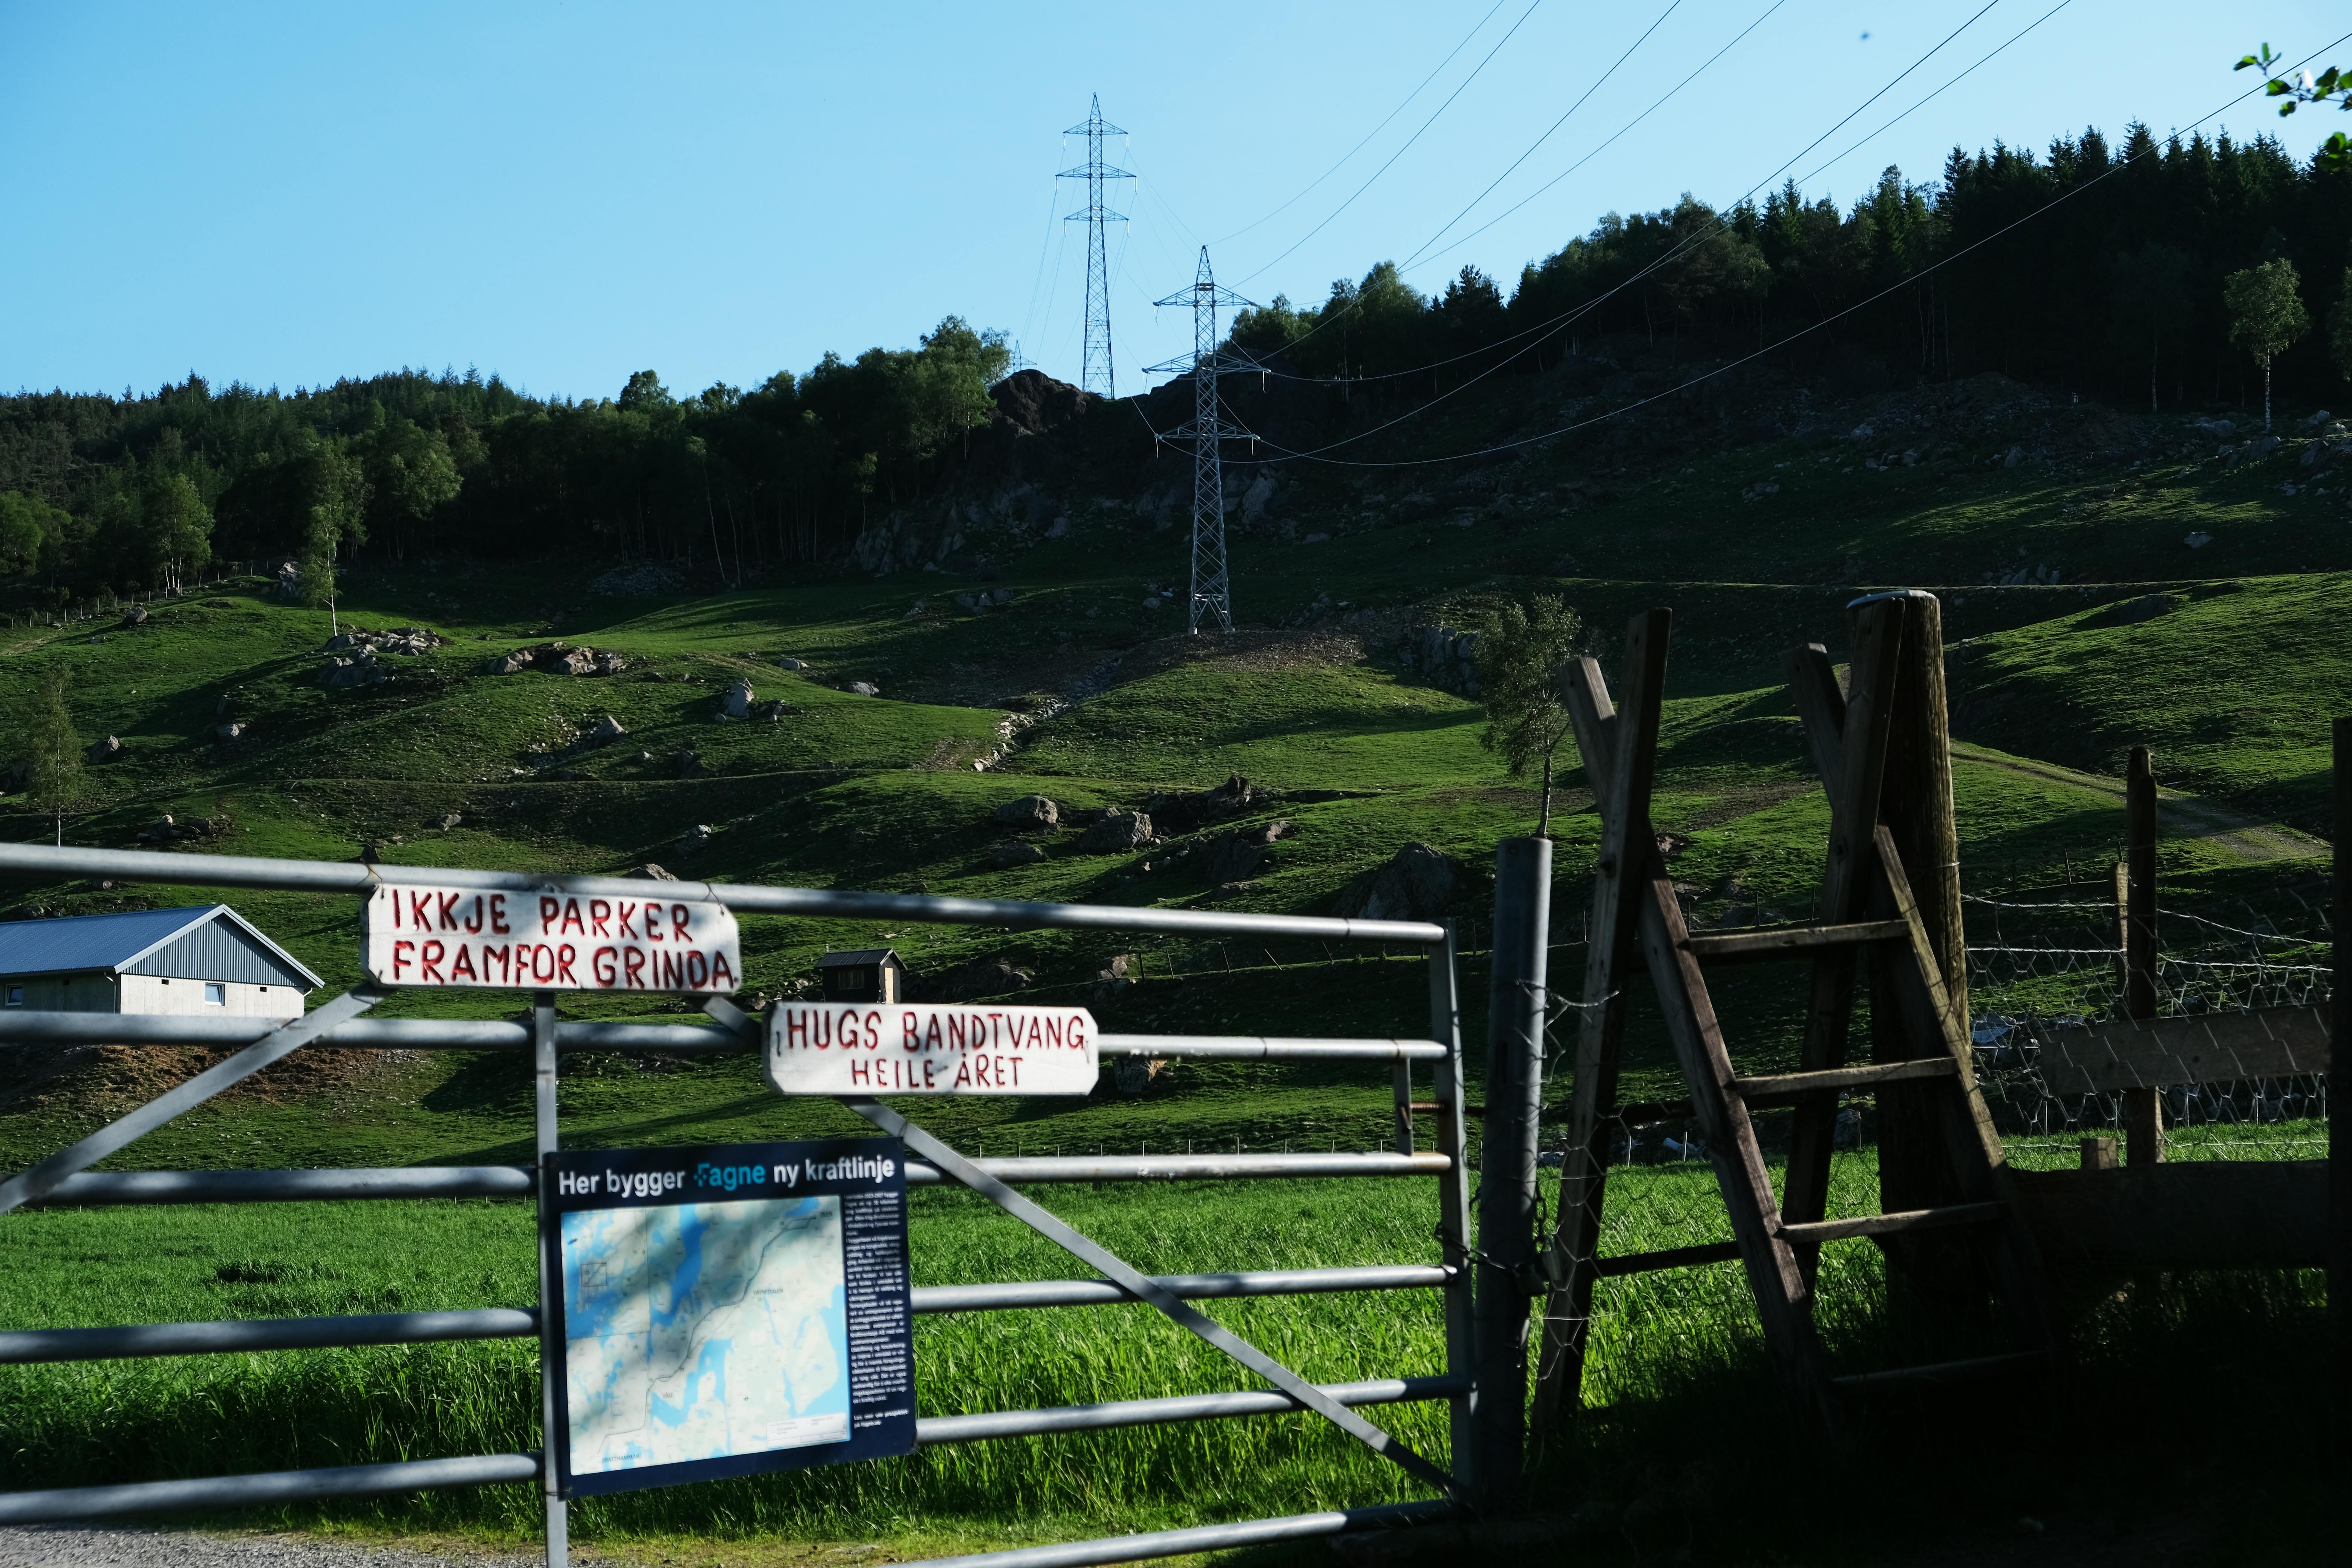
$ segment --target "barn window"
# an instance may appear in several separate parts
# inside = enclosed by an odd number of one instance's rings
[[[226,983],[207,982],[205,985],[204,1002],[208,1005],[226,1005]]]
[[[10,1006],[20,1006],[24,1005],[24,986],[12,984],[5,987],[5,1005]]]

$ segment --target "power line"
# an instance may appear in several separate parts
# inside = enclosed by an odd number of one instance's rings
[[[1404,154],[1475,79],[1539,5],[1542,0],[1532,0],[1528,7],[1474,69],[1411,137],[1359,187],[1325,218],[1279,255],[1242,279],[1244,283],[1285,259],[1334,220]]]
[[[1683,0],[1670,0],[1666,7],[1619,58],[1531,144],[1436,234],[1412,253],[1400,268],[1410,265],[1480,203],[1524,163],[1586,102],[1676,10]]]
[[[1284,203],[1252,223],[1208,243],[1219,246],[1259,227],[1308,195],[1339,169],[1401,113],[1435,79],[1501,9],[1507,0],[1496,0],[1495,5],[1418,85],[1368,133],[1320,175]]]
[[[1689,248],[1709,238],[1727,226],[1729,213],[1736,211],[1740,204],[1752,199],[1757,191],[1760,190],[1785,173],[1790,167],[1856,117],[1906,78],[1947,46],[1998,4],[2000,0],[1990,0],[1982,8],[1886,84],[1806,147],[1785,162],[1777,169],[1759,182],[1725,209],[1724,215],[1718,215],[1711,225],[1704,226],[1680,240],[1632,276],[1591,300],[1583,302],[1544,321],[1535,323],[1493,343],[1438,361],[1403,370],[1377,373],[1362,376],[1336,378],[1305,376],[1268,367],[1263,367],[1266,374],[1288,380],[1323,384],[1336,384],[1337,381],[1367,382],[1399,378],[1422,374],[1463,360],[1491,354],[1499,349],[1527,338],[1555,335],[1557,327],[1570,323],[1593,310],[1617,294],[1654,275]],[[2056,14],[2057,10],[2063,10],[2073,0],[2059,0],[2059,4],[2035,22],[1990,52],[1945,84],[1946,89],[1979,67]],[[1400,416],[1391,424],[1415,416],[1424,408],[1453,395],[1483,377],[1486,372],[1480,376],[1474,377],[1448,392],[1432,399],[1431,403]],[[1876,136],[1937,95],[1932,93],[1896,117],[1870,134]],[[1294,348],[1299,343],[1307,341],[1329,322],[1328,319],[1318,321],[1317,326],[1290,343],[1282,346],[1286,350]],[[1507,212],[1456,243],[1456,247],[1510,215]],[[1510,211],[1517,211],[1518,207],[1534,199],[1534,195],[1542,194],[1540,190],[1513,207]],[[1830,162],[1833,163],[1849,154],[1853,149],[1850,147]],[[1565,178],[1567,173],[1573,173],[1573,167],[1542,188],[1549,189],[1550,184],[1556,184],[1559,178]],[[1718,50],[1715,57],[1711,57],[1707,64],[1711,65],[1725,50]],[[1384,425],[1362,434],[1369,435],[1389,426]],[[1692,78],[1686,78],[1674,91],[1679,91]],[[1360,437],[1349,437],[1332,446],[1341,445]],[[1751,24],[1748,31],[1752,31],[1755,25]],[[1318,450],[1328,450],[1332,448],[1328,447]],[[1759,24],[1765,18],[1759,16]],[[1818,167],[1812,174],[1821,172]],[[1699,73],[1694,71],[1693,78]],[[1938,88],[1937,93],[1945,89]],[[1810,173],[1805,178],[1812,177]],[[1644,117],[1650,111],[1644,110]],[[1654,104],[1652,110],[1659,105]],[[1830,166],[1825,163],[1822,168]],[[1658,100],[1663,103],[1664,99]]]
[[[1265,437],[1255,437],[1281,455],[1271,459],[1236,459],[1237,464],[1313,459],[1332,466],[1390,468],[1473,459],[1522,447],[1607,422],[1744,366],[1895,294],[2032,221],[2159,151],[2152,146],[2148,151],[2119,161],[2099,174],[1988,235],[1859,301],[1740,358],[1694,375],[1671,387],[1597,416],[1543,433],[1467,452],[1424,458],[1372,461],[1323,458],[1318,454],[1361,437],[1352,437],[1310,452],[1288,451]],[[2188,127],[2191,132],[2266,89],[2260,85],[2231,99]],[[2297,68],[2352,38],[2351,32],[2309,54],[2289,69]]]

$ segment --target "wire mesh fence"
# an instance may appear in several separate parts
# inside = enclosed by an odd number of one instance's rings
[[[1582,1403],[1598,1406],[1642,1397],[1689,1373],[1762,1352],[1763,1337],[1705,1141],[1687,1105],[1668,1100],[1624,1105],[1602,1123],[1608,1159],[1582,1383]],[[2036,1171],[2078,1168],[2084,1137],[2119,1134],[2125,1119],[2122,1093],[2067,1093],[2043,1071],[2043,1053],[2061,1032],[2119,1019],[2124,1010],[2123,936],[2116,903],[2073,885],[1994,897],[1965,896],[1973,1057],[1980,1085],[2013,1167]],[[2332,940],[2326,884],[2281,884],[2252,896],[2160,904],[2158,920],[2158,1016],[2162,1018],[2323,1005],[2331,1000]],[[2326,1073],[2167,1087],[2161,1092],[2167,1158],[2173,1160],[2315,1160],[2327,1156]],[[1832,1241],[1822,1248],[1815,1319],[1833,1359],[1845,1370],[1861,1370],[1890,1356],[1887,1258],[1873,1241]],[[1881,1213],[1877,1103],[1867,1092],[1845,1095],[1837,1116],[1824,1218]],[[1755,1115],[1759,1142],[1780,1185],[1793,1113],[1763,1110]],[[1548,1053],[1551,1072],[1565,1079],[1582,1013],[1573,1005],[1556,1005]],[[1655,1254],[1684,1255],[1675,1268],[1612,1271],[1610,1261]],[[1549,1130],[1547,1164],[1564,1163],[1565,1122]],[[1554,993],[1572,993],[1576,970],[1557,968]],[[1858,1015],[1853,1033],[1857,1056],[1866,1054],[1868,1030]],[[1561,1189],[1559,1204],[1574,1205],[1580,1194]]]
[[[1980,1082],[2015,1165],[2034,1171],[2077,1165],[2083,1137],[2111,1133],[2123,1121],[2120,1092],[2070,1093],[2053,1086],[2042,1065],[2054,1032],[2113,1021],[2122,1016],[2124,976],[2116,905],[2062,887],[2046,896],[1966,897],[1972,1041]],[[2285,883],[2254,899],[2218,900],[2200,908],[2158,904],[2155,985],[2159,1019],[2318,1005],[2331,1000],[2332,934],[2326,903],[2305,889]],[[2326,1073],[2164,1087],[2161,1097],[2168,1159],[2291,1160],[2326,1157]]]

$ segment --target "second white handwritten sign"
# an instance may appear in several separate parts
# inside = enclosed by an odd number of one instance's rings
[[[1084,1095],[1096,1088],[1098,1071],[1096,1022],[1085,1008],[846,1003],[777,1005],[769,1016],[765,1074],[773,1088],[787,1094]]]

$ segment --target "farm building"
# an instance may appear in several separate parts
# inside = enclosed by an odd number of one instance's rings
[[[846,950],[826,953],[819,961],[822,997],[825,1002],[876,1002],[892,1005],[904,999],[906,992],[906,967],[894,949]]]
[[[0,922],[0,1016],[9,1008],[153,1015],[220,1014],[236,1016],[291,1017],[303,1014],[305,994],[322,983],[318,977],[227,905]]]

